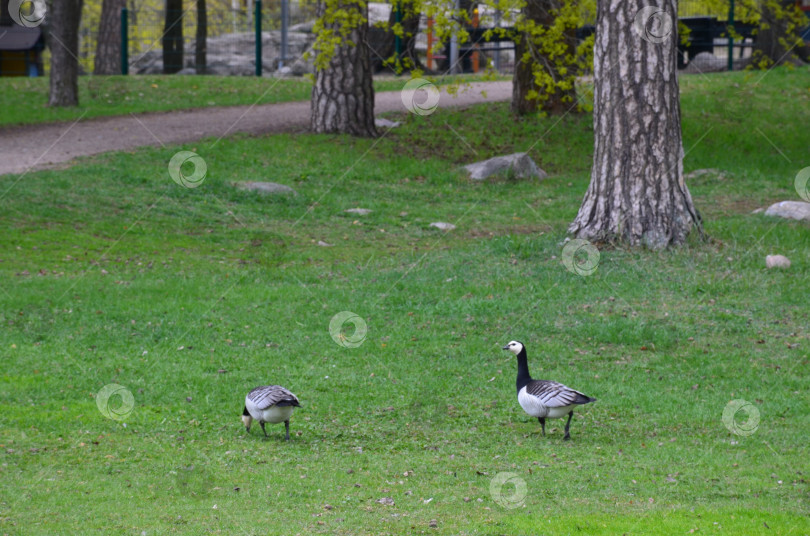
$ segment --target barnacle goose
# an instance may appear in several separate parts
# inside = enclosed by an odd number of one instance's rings
[[[564,440],[570,440],[569,428],[574,409],[577,405],[586,404],[597,400],[578,391],[571,389],[564,385],[553,381],[532,379],[528,369],[526,349],[522,343],[517,341],[511,341],[502,349],[510,351],[517,356],[518,366],[516,386],[519,404],[528,415],[538,418],[541,425],[543,435],[545,435],[545,419],[561,418],[568,414],[568,418],[565,428]]]
[[[271,385],[267,386],[260,386],[253,389],[246,396],[242,419],[248,433],[254,419],[259,422],[266,438],[265,423],[277,423],[284,422],[286,430],[286,440],[290,440],[289,429],[289,420],[295,407],[299,406],[299,399],[291,392],[280,385]]]

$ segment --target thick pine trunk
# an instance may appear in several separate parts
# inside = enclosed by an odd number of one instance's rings
[[[50,20],[49,29],[49,44],[51,51],[50,84],[49,106],[61,107],[78,105],[78,43],[79,39],[78,32],[82,6],[82,0],[53,0],[49,16]]]
[[[514,114],[523,115],[537,112],[541,110],[553,114],[561,114],[567,112],[575,101],[575,90],[562,91],[558,89],[541,105],[538,100],[526,98],[533,91],[544,94],[546,89],[536,84],[533,69],[536,63],[540,62],[556,80],[560,76],[550,59],[543,55],[532,42],[532,36],[524,32],[515,43],[515,54],[516,64],[513,76],[513,93],[511,105],[511,109]],[[534,21],[541,26],[550,26],[554,21],[554,11],[560,7],[558,0],[527,0],[521,12],[521,16],[528,20]],[[574,55],[576,37],[574,28],[569,28],[566,33],[566,37],[563,45],[566,49],[565,55]],[[521,61],[527,51],[532,55],[528,61]]]
[[[655,249],[683,243],[692,229],[702,232],[701,223],[684,180],[678,82],[676,70],[677,33],[676,19],[677,5],[675,0],[653,0],[652,4],[665,13],[668,20],[653,18],[641,26],[641,33],[647,31],[647,40],[634,27],[634,18],[649,0],[608,0],[598,3],[594,67],[594,125],[595,145],[591,181],[578,214],[568,230],[577,237],[595,241],[623,241],[632,245],[642,245]]]
[[[163,74],[172,74],[180,71],[183,67],[183,28],[182,24],[183,8],[182,0],[166,0],[166,5],[164,29],[164,33],[162,41]]]
[[[126,0],[103,0],[102,5],[97,40],[96,54],[94,61],[94,75],[108,75],[121,74],[121,10],[126,6]]]
[[[366,42],[367,26],[367,7],[365,3],[361,6],[354,2],[347,2],[342,8],[348,10],[362,10],[363,21],[350,31],[343,43],[336,46],[327,68],[317,70],[311,97],[311,129],[317,133],[342,133],[365,137],[375,137],[377,133],[374,123],[374,95],[369,54]],[[319,18],[324,16],[325,7],[322,1],[318,9]],[[340,29],[333,25],[336,34],[340,35]]]
[[[207,11],[206,0],[196,0],[197,21],[195,47],[195,64],[196,74],[206,74],[207,56]]]

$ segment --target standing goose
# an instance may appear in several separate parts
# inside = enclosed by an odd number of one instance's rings
[[[518,366],[516,386],[519,404],[528,415],[538,418],[545,436],[545,418],[554,419],[569,415],[565,428],[564,440],[570,440],[569,428],[574,409],[577,405],[586,404],[597,400],[554,381],[532,379],[529,373],[527,361],[527,355],[524,345],[517,341],[510,341],[502,350],[508,350],[517,355]]]
[[[266,438],[265,423],[285,423],[286,433],[285,439],[289,441],[289,420],[295,407],[299,406],[299,399],[291,392],[280,385],[259,386],[250,391],[246,397],[242,420],[249,434],[253,419],[259,422]]]

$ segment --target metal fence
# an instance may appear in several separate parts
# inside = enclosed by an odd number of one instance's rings
[[[307,71],[307,65],[295,64],[312,43],[311,24],[315,18],[315,2],[307,0],[207,0],[207,73],[223,75],[251,75],[272,72],[283,66],[296,67],[293,74],[302,74]],[[689,43],[680,45],[679,66],[684,67],[700,53],[709,53],[703,58],[732,66],[730,59],[744,59],[750,56],[755,26],[739,23],[740,18],[751,18],[739,6],[734,20],[734,1],[685,0],[678,3],[680,29],[689,28]],[[164,33],[165,4],[163,0],[129,0],[127,15],[128,31],[125,63],[130,74],[158,74],[164,72],[161,37]],[[462,56],[475,48],[475,61],[463,57],[461,64],[465,71],[493,67],[503,73],[511,72],[514,65],[514,53],[509,42],[482,43],[478,47],[462,46]],[[183,52],[181,61],[168,67],[170,72],[195,73],[195,36],[197,25],[196,3],[186,0],[188,8],[181,13]],[[99,16],[92,14],[83,17],[80,35],[80,61],[85,71],[92,71],[99,29]],[[431,61],[427,54],[430,43],[428,20],[423,16],[415,47],[425,65]],[[369,3],[370,23],[386,21],[392,5],[384,3]],[[435,57],[428,67],[440,70],[448,64],[449,44],[445,48],[433,50]],[[730,17],[735,23],[735,30],[743,36],[730,42],[726,28]],[[260,46],[256,47],[257,15],[261,34]],[[285,11],[287,16],[286,32],[282,32]],[[587,23],[582,30],[593,29]]]
[[[208,0],[206,12],[208,65],[212,74],[255,74],[255,36],[257,17],[257,5],[262,38],[264,70],[276,70],[281,49],[280,33],[284,13],[293,39],[288,54],[298,53],[304,40],[300,34],[315,17],[315,3],[295,0]],[[163,2],[130,1],[126,9],[126,59],[130,74],[157,74],[163,72],[163,41],[166,13]],[[182,63],[168,66],[170,72],[182,71],[189,74],[195,65],[195,48],[198,14],[194,2],[186,2],[187,9],[179,13],[183,47]],[[99,28],[99,15],[85,11],[81,24],[79,59],[85,72],[92,72],[99,34],[105,28]]]

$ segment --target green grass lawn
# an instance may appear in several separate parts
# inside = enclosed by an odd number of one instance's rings
[[[779,69],[760,79],[750,98],[742,99],[762,73],[682,78],[685,169],[719,168],[724,177],[703,176],[689,184],[711,240],[664,252],[603,247],[597,273],[583,278],[561,265],[561,243],[587,186],[592,147],[590,116],[512,120],[507,103],[397,117],[406,123],[377,141],[315,135],[243,136],[185,146],[205,158],[209,174],[198,189],[183,189],[168,177],[167,162],[182,147],[152,148],[82,159],[73,168],[0,177],[2,228],[0,235],[0,346],[3,354],[0,399],[0,534],[551,534],[809,534],[808,473],[808,278],[810,225],[751,214],[751,209],[794,198],[793,176],[808,164],[810,71]],[[545,438],[516,403],[514,356],[499,348],[513,338],[526,342],[532,374],[580,389],[599,400],[576,412],[569,442],[562,442],[562,421],[550,421]],[[292,440],[285,444],[281,424],[246,434],[239,418],[248,389],[277,382],[297,393],[302,405],[292,418]],[[542,182],[493,181],[471,184],[458,173],[459,163],[526,149],[551,176]],[[330,319],[342,310],[357,313],[369,329],[359,347],[341,347],[329,334]],[[752,435],[733,435],[722,421],[724,407],[737,398],[751,402],[762,418]],[[127,388],[135,405],[123,421],[107,418],[97,409],[96,394],[113,382]],[[288,184],[299,196],[270,197],[234,189],[231,182],[262,179]],[[787,271],[766,271],[764,256],[783,253],[794,263]],[[449,233],[428,226],[437,220],[456,224]],[[111,409],[126,413],[121,396],[110,398]],[[366,217],[345,212],[353,206],[373,209]]]
[[[4,126],[84,119],[99,117],[220,106],[267,104],[310,99],[312,85],[308,78],[276,78],[157,75],[147,76],[84,76],[79,79],[79,108],[52,108],[47,106],[49,86],[48,78],[0,78],[0,127]],[[374,79],[375,91],[400,91],[408,78],[385,76]],[[457,75],[430,79],[437,85],[461,83],[494,78],[477,75]]]

